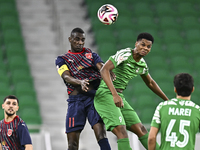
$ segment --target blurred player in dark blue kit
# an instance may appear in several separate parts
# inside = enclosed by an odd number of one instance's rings
[[[27,127],[25,123],[16,113],[17,112],[19,108],[18,103],[19,105],[19,101],[17,97],[13,95],[10,95],[4,98],[4,104],[3,102],[2,107],[4,110],[4,114],[5,118],[4,119],[0,121],[0,150],[33,150],[31,138]]]
[[[111,149],[106,136],[106,131],[102,120],[99,115],[95,110],[93,102],[96,91],[100,83],[101,76],[99,70],[103,67],[103,62],[99,56],[88,48],[84,48],[85,38],[85,34],[83,30],[79,28],[73,29],[69,38],[69,41],[71,45],[71,49],[66,54],[57,57],[56,62],[57,69],[59,74],[62,78],[67,87],[67,90],[69,97],[67,100],[68,102],[68,110],[66,118],[66,130],[68,142],[68,150],[78,150],[79,146],[79,140],[80,134],[84,127],[86,122],[86,117],[94,131],[97,140],[101,150],[109,150]],[[111,73],[112,77],[115,75]]]

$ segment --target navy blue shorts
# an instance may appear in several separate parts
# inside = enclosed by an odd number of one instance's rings
[[[95,109],[94,106],[94,98],[96,90],[91,90],[93,91],[88,91],[90,92],[86,94],[70,95],[69,96],[68,100],[67,98],[68,104],[68,109],[66,119],[66,133],[67,133],[80,130],[81,131],[82,131],[86,123],[86,118],[88,118],[88,121],[92,128],[96,123],[101,122],[103,122],[99,115]]]

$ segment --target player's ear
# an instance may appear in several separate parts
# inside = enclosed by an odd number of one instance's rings
[[[135,43],[135,48],[137,46],[138,42],[137,40]]]
[[[192,92],[194,92],[195,88],[193,86]]]
[[[174,92],[177,93],[176,87],[174,87]]]
[[[68,38],[68,39],[71,44],[71,37]]]
[[[2,104],[2,109],[4,109],[4,104]]]

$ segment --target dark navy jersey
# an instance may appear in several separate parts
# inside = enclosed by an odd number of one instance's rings
[[[25,145],[28,144],[32,144],[31,138],[27,127],[24,121],[18,116],[17,116],[10,122],[6,122],[5,119],[1,120],[0,123],[0,142],[3,150],[25,150]]]
[[[61,73],[58,74],[63,75],[61,74],[66,70],[68,70],[72,76],[76,79],[82,80],[87,79],[90,81],[93,81],[98,79],[100,80],[101,78],[100,73],[97,68],[96,65],[97,63],[102,62],[103,62],[97,53],[92,52],[91,50],[87,48],[83,48],[83,51],[82,51],[78,53],[74,53],[69,50],[68,53],[65,54],[57,57],[56,62],[55,61],[58,71],[60,68],[60,70],[62,69]],[[67,87],[68,94],[70,94],[75,88],[75,87],[69,84],[64,81]],[[62,67],[63,65],[67,65],[66,67]],[[96,82],[99,83],[99,82],[100,81]]]

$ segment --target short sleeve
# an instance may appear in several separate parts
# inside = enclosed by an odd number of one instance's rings
[[[100,57],[97,53],[93,52],[92,53],[93,58],[95,67],[97,63],[102,62],[103,63],[102,59]]]
[[[55,65],[59,67],[59,68],[63,65],[65,64],[65,60],[60,56],[58,56],[55,60]]]
[[[130,55],[131,55],[131,48],[125,48],[127,49],[123,49],[119,51],[116,52],[118,53],[114,54],[116,55],[110,56],[109,61],[110,59],[113,63],[115,67],[122,63],[123,61],[127,60]]]
[[[27,127],[25,123],[26,122],[21,122],[18,127],[18,136],[20,140],[20,143],[23,147],[23,145],[32,144],[31,138]]]
[[[161,102],[156,108],[155,112],[153,116],[152,123],[151,121],[151,126],[158,128],[160,128],[161,122],[160,113],[162,106],[163,102]]]

